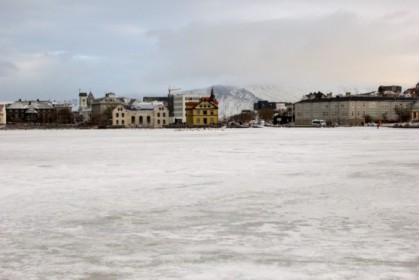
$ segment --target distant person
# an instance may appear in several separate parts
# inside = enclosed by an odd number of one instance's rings
[[[381,125],[381,121],[378,121],[377,126],[377,128],[378,130]]]

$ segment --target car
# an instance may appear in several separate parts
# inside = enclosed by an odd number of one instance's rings
[[[312,119],[312,125],[315,126],[320,127],[324,127],[326,126],[326,122],[323,120],[314,119],[313,121]]]

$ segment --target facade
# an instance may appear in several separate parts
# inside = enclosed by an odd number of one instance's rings
[[[270,102],[265,100],[261,100],[255,103],[254,104],[254,110],[256,111],[265,109],[269,109],[276,110],[277,108],[277,103],[275,102]]]
[[[10,104],[9,102],[0,102],[0,126],[5,125],[7,123],[6,110],[6,106]]]
[[[115,93],[108,93],[102,98],[94,99],[91,105],[91,113],[90,117],[93,124],[108,125],[112,124],[111,116],[113,109],[119,105],[123,105],[128,103],[126,99],[117,97]]]
[[[92,112],[92,116],[99,115],[103,114],[108,108],[113,108],[121,104],[127,103],[126,102],[125,98],[118,98],[115,93],[110,92],[105,94],[105,97],[96,99],[95,98],[91,104]]]
[[[161,128],[169,124],[169,112],[166,106],[164,106],[162,102],[142,102],[134,101],[128,106],[121,104],[114,108],[112,112],[112,125],[115,126],[133,127],[156,128]]]
[[[199,102],[201,98],[205,96],[204,94],[178,94],[174,96],[173,101],[174,120],[171,122],[176,123],[186,123],[186,103],[193,102]]]
[[[42,101],[38,100],[34,101],[24,101],[20,100],[13,103],[7,106],[6,109],[7,123],[26,123],[47,124],[51,124],[59,122],[66,123],[72,122],[71,121],[68,116],[71,114],[71,104],[64,102]]]
[[[79,107],[78,112],[81,117],[82,115],[82,120],[83,122],[87,122],[90,120],[92,108],[92,104],[94,100],[94,95],[90,91],[89,94],[88,94],[84,92],[80,92],[79,95]]]
[[[326,95],[308,95],[307,98],[295,104],[295,125],[311,125],[312,119],[321,119],[329,123],[341,125],[360,125],[365,124],[366,117],[370,117],[374,121],[379,120],[394,121],[398,121],[398,116],[395,111],[396,108],[410,108],[416,100],[415,98],[397,97],[392,97],[365,95],[356,95],[352,96],[348,92],[345,96],[338,96],[334,97],[330,94]]]
[[[211,97],[203,97],[197,102],[187,102],[185,110],[186,112],[186,124],[194,126],[201,126],[214,125],[218,123],[218,102],[211,90]]]
[[[419,100],[415,102],[412,107],[411,116],[411,121],[414,122],[419,122]]]

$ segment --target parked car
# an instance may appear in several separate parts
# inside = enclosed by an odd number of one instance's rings
[[[313,120],[312,121],[312,125],[315,126],[320,127],[324,127],[326,126],[326,122],[323,120],[315,119]]]

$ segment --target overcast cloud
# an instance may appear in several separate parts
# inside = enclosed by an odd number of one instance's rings
[[[169,85],[190,89],[218,84],[243,86],[251,84],[272,84],[285,87],[298,87],[308,91],[328,91],[343,87],[369,89],[375,89],[381,84],[399,84],[405,88],[414,86],[419,80],[419,2],[415,0],[401,0],[397,1],[281,0],[141,0],[100,1],[18,0],[0,0],[0,100],[15,100],[19,98],[66,99],[77,98],[79,90],[92,91],[98,96],[110,91],[126,96],[158,95],[165,94]]]

